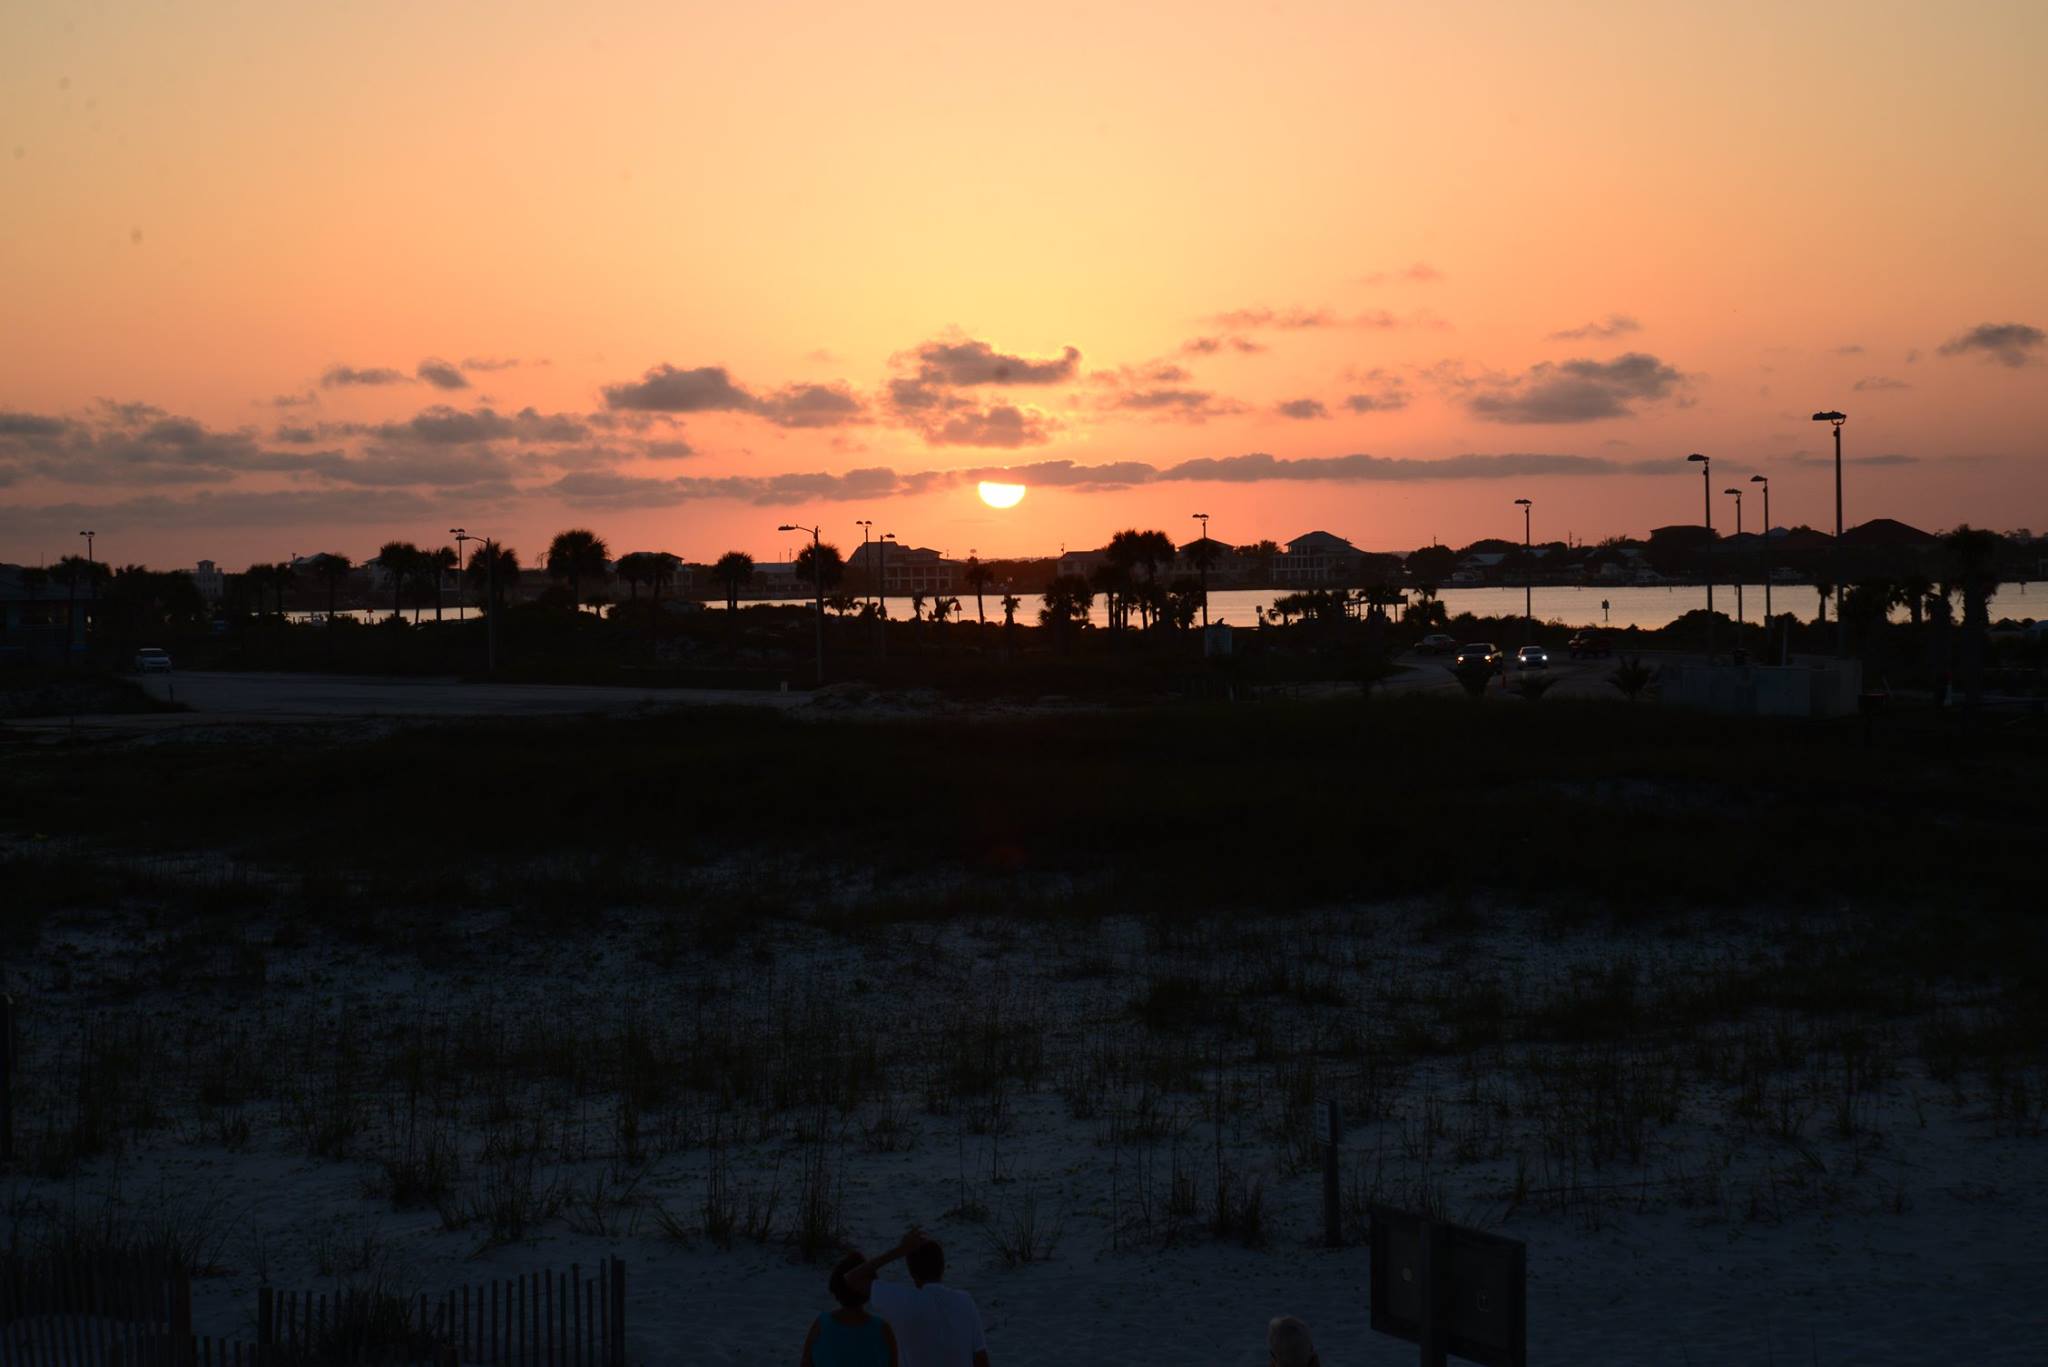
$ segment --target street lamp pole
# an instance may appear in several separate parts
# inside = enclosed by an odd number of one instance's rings
[[[1532,500],[1520,497],[1514,502],[1523,508],[1525,519],[1525,554],[1524,567],[1525,589],[1525,625],[1524,638],[1525,644],[1533,640],[1533,570],[1531,530]]]
[[[495,676],[495,644],[497,620],[495,589],[495,567],[496,557],[494,544],[489,538],[468,535],[465,528],[451,528],[451,535],[456,537],[459,559],[464,543],[468,540],[480,540],[486,559],[487,580],[486,602],[487,675]],[[458,596],[459,613],[461,600]]]
[[[1710,457],[1700,453],[1688,454],[1687,461],[1700,463],[1702,467],[1703,489],[1703,512],[1710,550],[1712,539]],[[1712,663],[1714,639],[1712,566],[1709,561],[1706,573],[1706,607],[1708,615],[1707,633],[1709,665]]]
[[[872,568],[868,551],[870,530],[872,525],[872,519],[860,519],[855,522],[863,528],[862,569],[869,579],[868,606],[872,615],[873,597]]]
[[[1191,516],[1201,524],[1200,556],[1198,562],[1198,568],[1200,573],[1202,622],[1205,630],[1209,625],[1207,571],[1211,550],[1208,532],[1209,514],[1199,512]]]
[[[1740,628],[1744,620],[1744,586],[1739,569],[1736,574],[1737,602],[1737,610],[1736,621],[1738,629],[1737,636],[1738,646],[1740,641]],[[1742,507],[1743,491],[1739,488],[1731,487],[1724,491],[1727,495],[1732,495],[1736,502],[1736,536],[1741,537],[1743,528]]]
[[[804,527],[794,524],[782,524],[777,529],[782,532],[797,531],[808,531],[813,537],[813,576],[816,601],[816,675],[818,684],[822,686],[824,679],[824,633],[823,569],[819,526]]]
[[[1837,657],[1842,658],[1847,656],[1846,621],[1842,612],[1842,570],[1844,555],[1842,543],[1843,529],[1842,428],[1847,416],[1841,412],[1832,410],[1814,413],[1811,420],[1829,422],[1833,427],[1835,490],[1835,540],[1834,551],[1835,583],[1833,593],[1837,615]]]
[[[1767,476],[1755,473],[1749,481],[1753,484],[1761,484],[1763,488],[1764,551],[1763,564],[1765,576],[1765,619],[1767,627],[1772,618],[1772,567],[1769,538],[1771,527],[1769,481]]]

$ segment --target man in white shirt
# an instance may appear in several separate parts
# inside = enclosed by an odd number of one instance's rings
[[[869,1307],[887,1322],[897,1339],[901,1367],[990,1367],[982,1320],[971,1296],[940,1284],[945,1270],[942,1245],[913,1229],[893,1248],[870,1259],[856,1271],[872,1276],[882,1266],[898,1257],[904,1258],[913,1286],[875,1278],[870,1295]]]

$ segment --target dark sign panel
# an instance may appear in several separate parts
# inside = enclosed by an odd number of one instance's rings
[[[1377,1205],[1371,1211],[1370,1323],[1373,1330],[1422,1345],[1426,1364],[1434,1354],[1448,1353],[1488,1367],[1526,1367],[1526,1246],[1515,1240]]]

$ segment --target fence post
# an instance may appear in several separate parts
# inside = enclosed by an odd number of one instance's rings
[[[624,1327],[625,1307],[625,1264],[621,1258],[615,1256],[610,1259],[610,1273],[607,1348],[609,1359],[608,1367],[625,1367]]]
[[[171,1336],[172,1362],[179,1367],[190,1367],[194,1361],[195,1349],[192,1328],[190,1275],[186,1269],[179,1268],[172,1271],[169,1312]]]
[[[269,1286],[263,1286],[258,1288],[256,1356],[260,1367],[270,1362],[276,1334],[274,1292]]]
[[[10,1163],[14,1160],[12,1091],[15,1069],[14,1006],[10,996],[0,994],[0,1164]]]
[[[1341,1118],[1339,1103],[1334,1099],[1327,1102],[1327,1130],[1324,1148],[1323,1181],[1323,1206],[1326,1244],[1334,1249],[1343,1246],[1340,1200],[1340,1162]]]

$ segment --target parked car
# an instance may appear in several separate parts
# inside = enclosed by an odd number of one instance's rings
[[[1496,672],[1503,668],[1504,658],[1497,644],[1483,643],[1467,643],[1458,649],[1453,666],[1456,670],[1483,665]]]
[[[1418,652],[1430,654],[1448,654],[1453,652],[1459,647],[1454,637],[1440,633],[1423,636],[1417,647]]]
[[[1526,645],[1517,650],[1516,665],[1519,670],[1534,670],[1547,669],[1550,662],[1547,650],[1539,645]]]
[[[1569,638],[1568,649],[1571,658],[1603,658],[1612,654],[1612,642],[1605,633],[1594,631],[1582,631]]]
[[[138,650],[134,658],[133,665],[135,672],[144,674],[158,672],[168,673],[172,671],[172,659],[163,649],[146,647]]]

